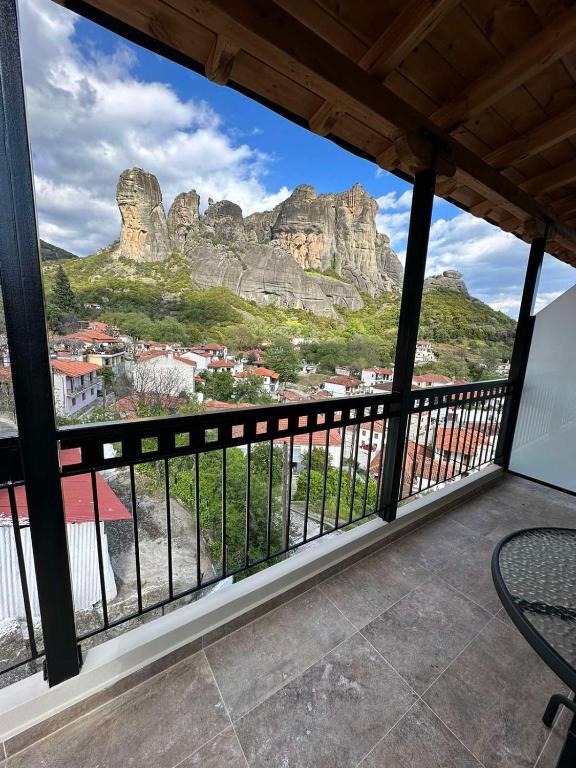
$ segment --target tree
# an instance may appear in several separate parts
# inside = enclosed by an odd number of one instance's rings
[[[78,303],[75,295],[71,287],[70,282],[66,273],[60,264],[55,275],[54,283],[50,299],[52,305],[63,314],[73,313],[78,311]]]
[[[204,394],[206,398],[228,402],[232,402],[234,393],[235,382],[231,373],[215,371],[206,374],[206,382],[204,385]]]
[[[264,357],[266,366],[279,374],[279,378],[280,382],[296,381],[300,368],[300,355],[287,339],[278,338],[267,348]]]
[[[262,389],[262,379],[254,374],[250,374],[244,378],[238,379],[235,386],[234,397],[234,402],[250,403],[255,404],[264,404],[274,402],[273,398],[267,392]]]

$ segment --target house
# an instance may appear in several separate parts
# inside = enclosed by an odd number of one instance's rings
[[[447,385],[453,383],[451,379],[445,375],[433,373],[426,373],[428,374],[417,375],[413,376],[412,381],[413,388],[423,388]]]
[[[324,389],[332,395],[335,396],[349,396],[358,393],[362,382],[358,379],[354,377],[343,375],[337,375],[326,380],[323,385]]]
[[[94,517],[94,504],[92,492],[92,480],[90,474],[81,474],[62,478],[64,510],[75,611],[92,609],[102,599],[99,573],[99,548]],[[13,529],[13,521],[8,490],[0,487],[0,560],[4,574],[0,594],[0,620],[26,615],[20,584],[18,556]],[[99,519],[99,530],[104,584],[107,600],[113,599],[118,593],[109,553],[107,524],[111,522],[131,521],[130,513],[100,473],[95,472]],[[22,555],[27,573],[32,617],[40,614],[38,601],[34,563],[28,518],[28,511],[25,487],[20,485],[14,488],[14,493],[22,547]],[[79,449],[61,450],[61,461],[63,466],[77,463],[79,459]]]
[[[193,362],[198,370],[207,370],[209,364],[213,358],[212,354],[210,352],[197,349],[193,349],[182,353],[179,357],[186,360]]]
[[[209,371],[222,373],[223,372],[233,373],[236,369],[235,364],[227,360],[219,358],[208,363],[207,368]]]
[[[394,372],[393,368],[371,367],[373,368],[362,369],[361,374],[361,380],[366,390],[378,383],[388,382],[392,381]]]
[[[98,396],[98,381],[97,372],[101,366],[93,363],[74,360],[52,359],[50,363],[52,370],[53,387],[55,408],[57,415],[64,417],[70,417],[96,404]]]
[[[476,457],[484,450],[485,445],[489,438],[485,436],[481,430],[470,427],[464,429],[456,427],[438,427],[433,439],[434,449],[446,462],[454,462],[458,467],[461,462],[467,465],[473,462]]]
[[[86,356],[87,362],[97,365],[98,368],[106,367],[110,368],[115,374],[121,373],[125,367],[126,357],[126,351],[122,349],[123,350],[110,351],[101,350],[87,351]]]
[[[433,362],[437,359],[430,341],[424,340],[418,340],[416,344],[416,348],[414,361],[416,365]]]
[[[300,402],[308,399],[307,396],[295,390],[285,389],[279,392],[279,400],[284,403],[291,402]]]
[[[504,378],[508,378],[510,371],[510,361],[502,361],[496,365],[495,371],[498,376]]]
[[[159,351],[143,352],[130,367],[130,372],[133,379],[135,388],[140,391],[159,392],[175,396],[183,392],[191,394],[196,394],[196,385],[204,380],[197,376],[197,365],[195,361],[187,357],[177,355],[170,351]]]
[[[352,374],[352,368],[348,366],[336,366],[335,369],[335,374],[338,376],[351,376]]]
[[[108,348],[118,343],[117,338],[101,331],[88,329],[84,329],[61,337],[61,341],[78,342],[87,347],[88,346],[96,345],[103,348]]]
[[[405,498],[451,479],[454,473],[446,462],[431,454],[430,450],[423,445],[408,439],[406,447],[401,489],[401,498]],[[377,480],[381,474],[383,457],[379,450],[370,461],[370,476]]]
[[[250,349],[252,350],[247,350],[239,354],[240,360],[245,364],[254,364],[259,365],[263,360],[263,354],[262,350],[258,349]]]
[[[209,353],[211,359],[217,358],[222,359],[226,358],[228,354],[228,348],[224,345],[210,342],[208,343],[196,346],[191,349],[192,352]]]
[[[138,394],[132,395],[119,399],[109,407],[110,412],[117,413],[121,419],[134,419],[139,418],[140,408],[152,408],[159,407],[172,413],[177,413],[179,409],[185,406],[187,402],[185,398],[161,393],[151,393]]]
[[[260,377],[261,381],[261,386],[263,390],[271,394],[277,394],[279,387],[279,374],[271,369],[259,366],[255,368],[245,370],[235,374],[236,378],[245,378],[251,375]]]

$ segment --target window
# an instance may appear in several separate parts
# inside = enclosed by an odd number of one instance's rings
[[[75,406],[76,404],[76,398],[74,397],[72,397],[72,406]]]

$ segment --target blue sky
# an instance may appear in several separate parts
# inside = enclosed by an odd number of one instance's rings
[[[47,0],[19,0],[25,81],[41,235],[49,241],[85,256],[118,237],[119,217],[114,197],[117,177],[125,167],[139,166],[158,175],[166,208],[178,192],[196,188],[205,207],[208,197],[233,200],[242,206],[245,214],[273,207],[300,183],[313,184],[319,192],[341,191],[359,181],[378,201],[377,229],[388,234],[396,251],[403,259],[409,215],[410,185],[281,117],[231,89],[214,85],[203,77],[125,41]],[[513,316],[517,313],[529,246],[437,198],[435,203],[427,272],[432,275],[448,268],[462,271],[472,294]],[[576,282],[576,271],[547,256],[543,272],[538,306],[544,305]]]

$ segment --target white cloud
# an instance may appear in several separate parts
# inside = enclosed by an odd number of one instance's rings
[[[208,198],[233,200],[243,207],[244,215],[273,206],[290,194],[286,187],[270,193],[263,181],[271,158],[248,144],[238,142],[233,132],[227,133],[218,114],[205,101],[183,100],[168,83],[140,81],[135,73],[136,53],[121,42],[113,53],[105,53],[85,44],[81,51],[74,36],[77,16],[46,0],[19,0],[19,5],[28,114],[41,236],[82,255],[88,253],[118,237],[120,219],[115,202],[115,187],[120,172],[127,167],[139,166],[158,176],[166,209],[178,192],[196,188],[205,207]]]

